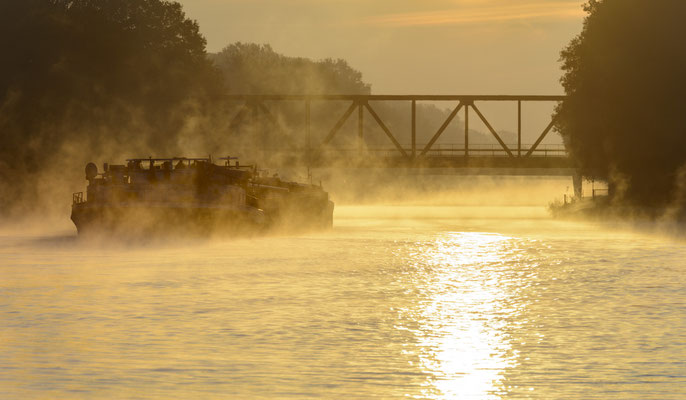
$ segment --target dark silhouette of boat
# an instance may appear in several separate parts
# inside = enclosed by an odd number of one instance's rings
[[[130,235],[168,233],[174,234],[183,233],[199,234],[218,233],[227,234],[260,231],[271,229],[306,230],[332,227],[334,205],[327,192],[317,185],[284,181],[275,176],[263,176],[252,166],[240,165],[236,158],[229,157],[221,158],[223,165],[217,165],[209,158],[166,158],[128,159],[125,165],[105,165],[101,174],[94,163],[87,164],[85,171],[88,184],[86,195],[82,192],[74,193],[71,218],[80,235],[93,231]]]

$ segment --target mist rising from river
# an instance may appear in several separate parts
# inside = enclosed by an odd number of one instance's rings
[[[462,190],[448,191],[436,204],[412,205],[413,197],[337,206],[333,230],[305,234],[205,240],[176,240],[143,245],[78,240],[68,224],[49,226],[43,222],[17,232],[5,227],[0,235],[0,372],[0,396],[4,399],[45,398],[118,398],[139,396],[152,399],[214,397],[251,398],[354,397],[477,398],[482,399],[617,398],[678,398],[683,395],[684,325],[682,304],[686,303],[686,247],[681,240],[596,223],[553,220],[543,206],[552,192],[510,205],[474,204],[479,187],[462,183]],[[518,199],[495,187],[513,187],[533,193],[566,186],[564,179],[556,183],[508,178],[481,186],[484,199]]]
[[[611,398],[677,398],[683,394],[684,320],[686,247],[679,241],[586,223],[551,220],[539,206],[475,206],[345,205],[339,207],[332,232],[226,240],[177,242],[153,246],[89,245],[69,235],[0,235],[0,337],[0,396],[5,399],[44,398],[116,398],[141,396],[154,399],[212,397],[255,398],[349,397],[488,398]]]

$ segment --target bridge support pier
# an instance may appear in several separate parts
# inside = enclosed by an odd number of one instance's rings
[[[575,198],[580,199],[582,198],[583,194],[583,180],[581,175],[577,172],[573,175],[573,184],[574,194]]]

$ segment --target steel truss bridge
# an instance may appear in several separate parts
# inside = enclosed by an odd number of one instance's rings
[[[515,175],[575,175],[571,161],[563,145],[540,145],[554,127],[555,121],[551,120],[532,145],[522,144],[522,104],[536,102],[556,103],[563,100],[565,96],[515,95],[229,95],[228,99],[241,105],[231,122],[230,129],[237,129],[247,124],[265,129],[279,129],[279,123],[269,107],[279,103],[302,103],[306,145],[290,150],[294,155],[291,160],[313,167],[326,167],[343,156],[349,167],[431,168],[448,173]],[[517,104],[517,143],[506,144],[480,109],[480,105],[487,102],[508,102]],[[457,102],[457,105],[427,143],[417,143],[417,104],[419,102]],[[409,102],[411,142],[403,145],[376,111],[370,102]],[[322,141],[313,143],[311,105],[315,102],[349,102],[347,109],[328,130]],[[357,113],[357,148],[336,148],[332,141],[346,123]],[[445,146],[436,143],[461,110],[464,124],[464,142],[458,145]],[[369,115],[388,139],[389,146],[380,148],[369,147],[365,143],[364,117]],[[470,144],[469,130],[471,117],[479,119],[498,143],[493,145]]]

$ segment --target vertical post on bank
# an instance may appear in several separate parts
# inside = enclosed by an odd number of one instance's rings
[[[412,104],[411,127],[411,147],[412,145],[411,151],[412,159],[416,158],[416,100],[412,100]]]
[[[581,199],[583,196],[583,182],[582,177],[577,170],[573,176],[573,182],[574,194],[577,199]]]
[[[522,101],[518,99],[518,140],[517,151],[518,157],[521,157],[521,145],[522,125],[522,117],[521,113],[522,109]]]
[[[465,126],[464,131],[465,129],[464,136],[464,155],[465,157],[469,157],[469,108],[470,104],[469,102],[465,104]]]

